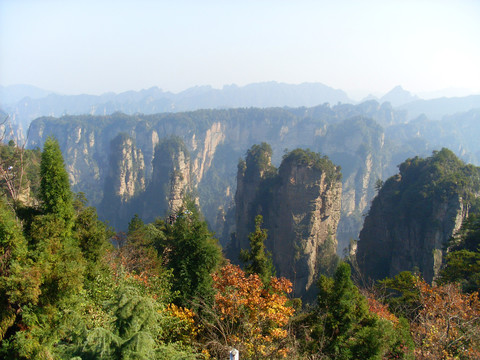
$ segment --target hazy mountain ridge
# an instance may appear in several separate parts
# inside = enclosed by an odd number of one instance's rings
[[[320,83],[304,83],[296,85],[273,82],[263,82],[243,86],[227,85],[220,89],[215,89],[210,86],[196,86],[177,93],[164,91],[157,87],[135,91],[128,91],[116,94],[111,92],[100,95],[62,95],[27,85],[17,85],[0,88],[0,105],[9,116],[14,126],[20,126],[25,134],[31,121],[38,117],[88,114],[93,115],[108,115],[118,111],[131,115],[137,113],[150,114],[168,112],[194,111],[200,109],[214,109],[252,107],[262,108],[273,107],[313,107],[324,103],[337,104],[355,104],[343,90],[333,88]],[[405,113],[400,122],[406,122],[414,119],[423,114],[432,120],[440,120],[446,116],[480,107],[480,95],[423,100],[400,86],[396,86],[380,98],[370,95],[359,103],[368,103],[373,100],[382,103],[388,102],[397,109]]]
[[[53,92],[30,85],[17,84],[17,85],[4,86],[0,86],[0,106],[5,108],[9,106],[17,103],[21,100],[27,97],[34,99],[42,98],[47,96]]]
[[[408,113],[408,119],[411,120],[416,118],[422,114],[434,120],[440,120],[445,116],[452,115],[457,113],[464,112],[474,109],[480,109],[480,95],[471,95],[464,97],[442,98],[427,100],[418,100],[399,106],[398,110],[406,110]]]
[[[43,97],[35,96],[33,89],[25,89],[25,96],[13,103],[9,101],[2,102],[5,111],[11,114],[13,121],[19,123],[26,130],[30,122],[38,117],[88,114],[93,115],[106,115],[119,111],[128,114],[142,113],[147,114],[166,112],[177,112],[213,108],[265,107],[286,106],[294,107],[303,106],[313,106],[327,102],[332,104],[353,102],[344,91],[335,89],[319,83],[306,83],[295,85],[273,82],[251,84],[241,87],[234,85],[225,86],[221,89],[215,89],[209,86],[197,86],[178,93],[165,92],[157,87],[136,91],[129,91],[117,94],[113,93],[107,93],[100,95],[64,95],[49,93]],[[14,95],[8,96],[4,97],[14,99]]]

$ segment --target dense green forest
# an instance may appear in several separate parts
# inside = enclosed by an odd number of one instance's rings
[[[21,150],[12,143],[1,146],[0,259],[0,359],[225,359],[232,348],[238,348],[241,359],[475,359],[480,357],[480,302],[478,298],[480,236],[479,217],[472,215],[452,241],[450,252],[438,283],[429,286],[417,273],[404,272],[365,288],[359,288],[352,279],[350,263],[341,261],[331,277],[319,276],[317,301],[304,303],[290,296],[292,285],[288,279],[275,277],[270,257],[262,244],[268,235],[262,228],[261,218],[257,218],[255,231],[250,236],[250,249],[242,253],[244,269],[229,263],[193,200],[187,198],[175,217],[159,218],[146,224],[137,215],[132,218],[125,233],[117,233],[101,222],[83,194],[72,193],[58,142],[50,137],[41,150]]]

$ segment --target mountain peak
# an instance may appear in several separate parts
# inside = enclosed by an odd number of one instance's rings
[[[405,104],[419,99],[417,96],[413,95],[408,91],[404,89],[399,85],[398,85],[391,90],[382,97],[380,98],[380,102],[389,102],[394,106],[400,106]]]

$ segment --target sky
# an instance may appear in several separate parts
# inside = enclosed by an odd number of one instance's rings
[[[164,1],[144,0],[129,1],[125,0],[0,0],[0,85],[28,84],[65,94],[117,92],[142,89],[157,86],[166,91],[178,92],[194,86],[210,85],[217,89],[229,84],[245,85],[258,82],[273,81],[295,84],[317,82],[346,91],[353,97],[370,93],[383,94],[398,85],[416,94],[450,88],[461,89],[468,93],[480,93],[480,1],[474,0],[362,0],[315,1],[297,0],[257,0],[253,1],[187,0]]]

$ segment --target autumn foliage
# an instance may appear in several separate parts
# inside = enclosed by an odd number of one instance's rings
[[[382,303],[376,299],[373,295],[369,294],[367,297],[368,304],[370,313],[376,314],[380,319],[382,319],[390,321],[394,324],[398,324],[399,320],[396,316],[389,311],[388,306]]]
[[[289,320],[295,311],[288,303],[287,294],[291,292],[292,283],[284,278],[278,278],[272,277],[268,286],[264,286],[260,278],[257,274],[246,275],[244,271],[238,266],[228,264],[212,275],[214,281],[215,299],[212,310],[215,316],[212,322],[207,325],[211,340],[210,344],[214,353],[221,353],[221,348],[235,347],[241,351],[243,357],[253,359],[286,357],[288,352],[285,342],[288,334],[286,328]]]
[[[411,327],[416,347],[416,359],[480,359],[480,304],[478,293],[464,294],[460,291],[460,287],[455,284],[449,284],[442,286],[432,286],[423,281],[419,281],[417,285],[420,291],[421,308],[417,317]]]

